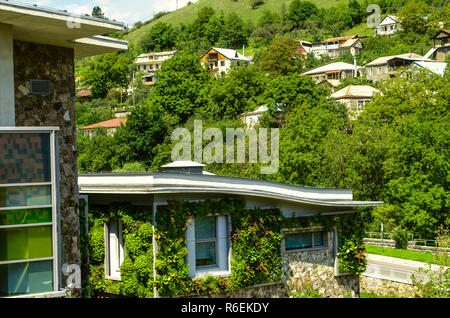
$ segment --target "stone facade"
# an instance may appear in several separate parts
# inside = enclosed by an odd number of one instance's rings
[[[398,297],[414,298],[419,296],[417,288],[411,284],[382,279],[381,278],[369,277],[362,275],[360,278],[360,288],[362,292],[373,293],[382,296],[390,296],[394,295]]]
[[[287,284],[293,288],[301,287],[303,285],[309,285],[318,291],[323,296],[335,298],[340,298],[348,296],[359,298],[359,277],[354,275],[335,275],[335,255],[333,245],[332,233],[328,233],[328,243],[326,248],[314,249],[302,251],[285,253],[283,257],[285,266],[285,276]]]
[[[14,75],[16,126],[57,126],[61,129],[56,133],[58,141],[59,174],[61,255],[60,264],[80,264],[78,202],[76,129],[75,100],[74,60],[74,49],[32,43],[20,41],[14,41]],[[33,79],[51,80],[50,92],[48,96],[30,94],[30,82]],[[65,286],[64,275],[60,275],[63,279],[63,286]]]

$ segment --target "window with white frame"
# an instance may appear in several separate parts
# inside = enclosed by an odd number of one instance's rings
[[[229,236],[230,231],[229,226],[229,216],[223,215],[211,216],[198,217],[191,221],[188,226],[186,235],[187,237],[188,259],[189,268],[191,277],[201,276],[206,274],[213,275],[225,275],[229,274],[230,241]]]
[[[295,251],[307,249],[318,248],[323,248],[328,246],[327,239],[327,232],[322,229],[318,229],[316,230],[310,230],[287,232],[284,235],[284,245],[287,252],[291,251]]]
[[[124,259],[125,253],[123,242],[122,233],[122,223],[117,219],[113,219],[105,223],[105,277],[108,279],[121,280],[120,267]]]
[[[55,128],[47,127],[17,127],[12,130],[0,127],[0,297],[35,294],[58,291],[58,268],[57,249],[58,235],[56,219],[57,207],[55,146]]]

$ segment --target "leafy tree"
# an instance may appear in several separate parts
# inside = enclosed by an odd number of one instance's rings
[[[161,144],[168,135],[168,126],[165,120],[165,113],[156,106],[148,102],[133,109],[131,113],[127,118],[126,126],[120,127],[115,134],[114,138],[117,144],[116,151],[116,157],[115,166],[121,167],[127,163],[138,162],[149,168],[155,155],[154,149],[157,145]]]
[[[320,88],[308,77],[300,77],[295,73],[290,75],[277,77],[273,79],[269,82],[260,102],[265,104],[270,108],[275,108],[277,107],[285,111],[291,111],[294,107],[302,102],[305,98],[311,99],[311,101],[318,102],[319,98],[322,94],[319,93]]]
[[[108,136],[106,129],[102,128],[97,128],[93,137],[84,136],[83,134],[78,134],[77,139],[79,155],[78,160],[78,167],[80,172],[108,172],[113,170],[112,162],[115,155],[115,150],[116,146],[114,138]]]
[[[205,36],[205,28],[206,26],[209,22],[211,18],[215,15],[215,11],[213,8],[209,7],[202,7],[199,11],[196,18],[192,24],[190,29],[190,35],[191,39],[193,39],[200,38]]]
[[[111,108],[109,104],[104,100],[98,99],[100,100],[95,100],[91,102],[77,103],[76,106],[76,111],[77,117],[76,119],[77,123],[77,127],[81,127],[108,120],[113,118],[113,113]]]
[[[206,93],[209,82],[209,77],[207,69],[201,65],[197,55],[185,53],[179,53],[162,64],[161,70],[157,72],[158,81],[154,84],[151,96],[151,101],[161,109],[174,116],[176,122],[184,122],[198,110],[208,104],[208,97]]]
[[[86,85],[91,87],[91,91],[93,98],[104,98],[111,88],[120,87],[125,88],[128,86],[130,75],[129,77],[130,71],[129,66],[131,62],[129,57],[125,54],[117,53],[107,53],[97,57],[88,62],[87,66],[82,69],[80,73]]]
[[[218,43],[222,36],[226,24],[225,19],[223,15],[219,15],[221,16],[214,16],[210,18],[209,22],[205,25],[203,30],[205,38],[210,42],[211,46],[216,45],[214,44]]]
[[[302,25],[306,20],[314,15],[318,14],[319,11],[316,5],[312,1],[293,0],[289,6],[286,18],[289,22],[291,22],[293,26],[297,28],[302,26]]]
[[[267,79],[265,75],[260,70],[255,64],[249,66],[233,67],[227,76],[218,78],[213,81],[209,94],[211,99],[210,104],[205,115],[211,116],[216,119],[225,118],[237,118],[242,112],[254,110],[259,107],[258,102],[259,97],[264,91],[266,87]]]
[[[177,35],[172,25],[168,23],[158,22],[153,26],[147,34],[140,40],[139,45],[140,50],[144,52],[159,51],[164,51],[171,50],[175,47],[175,43]]]
[[[355,189],[355,199],[385,201],[385,206],[374,209],[372,216],[374,224],[382,222],[392,227],[399,226],[423,238],[433,238],[433,230],[439,223],[449,227],[450,221],[448,202],[449,135],[450,130],[448,113],[449,83],[440,76],[423,71],[415,71],[391,80],[382,86],[382,95],[376,97],[372,103],[368,104],[358,120],[353,123],[352,134],[343,133],[330,135],[323,155],[329,159],[324,161],[324,169],[323,176],[336,186],[343,186]]]
[[[222,46],[229,48],[234,48],[232,49],[240,48],[248,43],[247,40],[249,33],[246,25],[242,19],[239,15],[233,12],[229,14],[225,17],[225,28],[221,37],[221,42]]]
[[[398,13],[398,18],[402,26],[401,31],[404,34],[411,33],[420,34],[424,34],[427,29],[428,22],[425,17],[431,13],[431,9],[425,2],[421,1],[413,1],[415,2],[410,2],[400,9]]]
[[[105,19],[105,16],[103,12],[102,11],[101,7],[97,6],[94,6],[92,10],[91,16],[94,17]]]
[[[353,18],[348,3],[344,2],[339,2],[333,7],[329,8],[322,11],[323,23],[324,28],[330,33],[334,36],[339,36],[341,32],[354,26]]]
[[[342,116],[343,111],[334,111],[345,106],[336,104],[336,102],[322,97],[319,102],[315,101],[316,96],[306,95],[301,100],[297,101],[296,105],[291,113],[287,115],[286,127],[280,131],[280,162],[279,171],[275,174],[268,177],[277,181],[303,186],[327,186],[321,177],[320,172],[323,158],[321,150],[322,144],[331,132],[343,127],[346,122],[346,116]]]
[[[348,4],[349,10],[349,12],[354,26],[362,22],[363,19],[365,14],[360,4],[357,0],[349,0],[349,6]]]
[[[304,57],[299,50],[299,43],[294,40],[283,38],[275,38],[268,47],[262,54],[260,61],[261,69],[266,72],[271,76],[287,75],[293,73],[298,73],[302,70],[304,63]]]

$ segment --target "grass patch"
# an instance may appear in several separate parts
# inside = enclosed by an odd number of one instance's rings
[[[370,254],[374,254],[379,255],[399,258],[427,263],[437,264],[440,265],[431,252],[423,252],[400,249],[390,248],[385,247],[384,249],[379,246],[370,245],[366,245],[366,252]]]

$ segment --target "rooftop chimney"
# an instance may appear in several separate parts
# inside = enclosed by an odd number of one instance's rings
[[[204,174],[203,170],[205,166],[206,165],[202,164],[192,161],[175,161],[171,163],[163,166],[161,166],[163,172],[173,173],[194,174]]]

